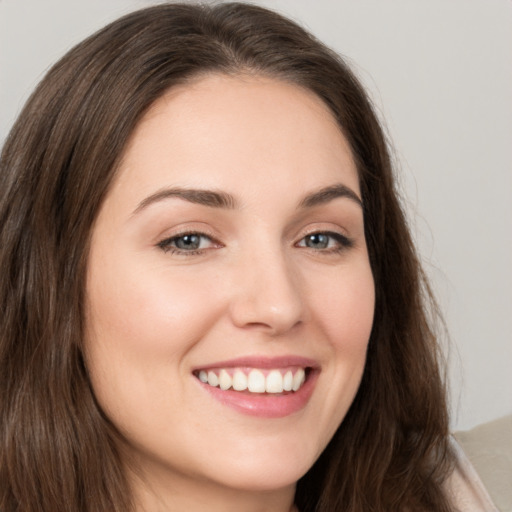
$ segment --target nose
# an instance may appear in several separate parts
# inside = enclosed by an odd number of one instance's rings
[[[256,254],[241,259],[237,265],[238,269],[234,274],[233,294],[231,299],[230,310],[232,321],[237,327],[259,330],[273,337],[286,333],[303,321],[304,310],[302,296],[300,289],[300,280],[298,274],[280,250],[276,249],[264,253],[260,251]]]

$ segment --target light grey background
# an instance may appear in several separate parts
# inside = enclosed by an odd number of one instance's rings
[[[393,140],[413,229],[428,273],[431,277],[449,328],[452,346],[450,366],[453,429],[465,429],[512,412],[512,2],[508,0],[265,0],[256,3],[276,8],[304,24],[325,42],[347,57],[370,91]],[[23,103],[46,69],[72,45],[113,19],[136,8],[156,3],[148,0],[0,0],[0,144],[5,137]]]

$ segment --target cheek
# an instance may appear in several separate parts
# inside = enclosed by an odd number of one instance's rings
[[[208,287],[197,293],[197,282],[175,274],[171,277],[164,267],[150,266],[148,270],[140,270],[144,265],[124,265],[122,260],[113,258],[118,264],[95,265],[88,278],[87,292],[86,339],[86,361],[95,393],[104,410],[123,425],[125,415],[131,421],[129,415],[137,416],[137,409],[146,406],[150,396],[156,410],[165,410],[165,398],[154,393],[154,389],[174,389],[182,384],[179,377],[185,371],[183,363],[189,351],[195,346],[218,315]],[[180,397],[179,391],[174,397]]]
[[[342,422],[354,399],[359,388],[365,365],[368,344],[373,322],[375,297],[373,277],[366,257],[359,260],[350,261],[350,265],[334,267],[323,274],[317,274],[314,280],[309,281],[306,296],[309,303],[311,335],[308,339],[315,343],[318,353],[322,353],[322,371],[318,380],[316,393],[318,398],[314,403],[314,413],[309,428],[317,433],[316,437],[312,436],[310,442],[314,445],[317,456],[322,452]]]
[[[342,346],[360,352],[362,349],[365,354],[373,324],[375,301],[374,285],[372,275],[366,276],[366,278],[357,282],[350,292],[341,292],[339,295],[339,307],[343,312],[342,316],[338,313],[340,320],[338,327],[338,332],[342,333],[346,333],[340,341]],[[337,317],[333,311],[333,317]]]
[[[330,342],[337,355],[348,357],[352,356],[364,359],[373,323],[375,300],[375,294],[373,277],[369,265],[364,260],[358,265],[352,266],[348,269],[326,278],[323,283],[323,287],[316,286],[316,292],[312,289],[309,294],[315,302],[314,307],[326,337]]]
[[[318,292],[315,298],[315,308],[317,312],[318,324],[322,330],[322,339],[326,340],[329,345],[333,364],[329,366],[330,375],[328,380],[331,387],[333,400],[343,403],[344,407],[338,408],[333,403],[333,408],[342,411],[349,407],[357,391],[364,369],[368,344],[373,324],[375,300],[374,282],[370,267],[364,261],[359,265],[351,266],[350,270],[331,277],[325,284],[328,288],[328,293],[323,293]]]
[[[113,268],[102,267],[101,272],[91,277],[88,288],[91,334],[92,338],[110,344],[119,346],[124,352],[142,352],[145,357],[166,355],[168,357],[186,348],[187,344],[197,340],[207,318],[207,314],[216,302],[211,300],[208,287],[198,293],[196,280],[189,280],[185,277],[169,276],[164,269],[151,269],[145,272],[118,266]],[[200,324],[199,319],[205,320]]]

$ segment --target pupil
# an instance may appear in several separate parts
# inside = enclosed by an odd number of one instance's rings
[[[317,248],[326,248],[328,245],[328,236],[324,234],[318,233],[317,234],[313,234],[308,236],[307,241],[307,245],[308,247]]]
[[[175,243],[177,248],[182,249],[197,249],[200,244],[200,236],[192,234],[193,235],[185,235],[178,238]]]

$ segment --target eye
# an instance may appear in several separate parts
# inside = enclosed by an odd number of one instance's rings
[[[211,239],[207,234],[190,232],[192,233],[185,233],[173,236],[160,241],[157,245],[159,247],[165,252],[179,253],[184,254],[194,254],[219,245]]]
[[[299,241],[297,245],[299,247],[305,247],[321,251],[334,252],[338,252],[353,245],[352,241],[342,234],[333,232],[318,232],[309,234]]]

